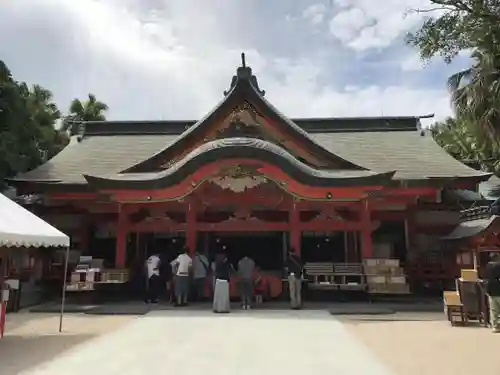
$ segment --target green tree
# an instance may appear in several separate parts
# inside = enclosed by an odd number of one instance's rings
[[[429,0],[431,7],[424,9],[414,9],[413,12],[424,13],[428,16],[419,30],[407,36],[407,42],[419,48],[422,59],[428,59],[435,56],[441,56],[449,63],[460,51],[471,49],[477,49],[486,53],[497,54],[500,50],[500,0]]]
[[[480,166],[483,171],[498,173],[500,172],[500,144],[497,139],[485,135],[474,123],[463,118],[448,118],[441,122],[436,122],[430,129],[433,137],[438,144],[453,157],[465,163],[473,163]]]
[[[61,113],[53,100],[53,96],[52,92],[36,84],[29,88],[24,82],[20,86],[22,94],[26,100],[28,111],[32,117],[32,120],[38,125],[41,136],[39,142],[40,147],[43,151],[43,155],[45,159],[50,159],[65,147],[69,142],[69,138],[66,132],[60,130],[56,130],[55,126],[57,121],[61,119]]]
[[[39,86],[35,86],[30,90],[25,83],[19,83],[13,79],[11,72],[4,63],[0,60],[0,184],[2,184],[5,178],[34,168],[59,151],[65,144],[64,137],[54,128],[54,124],[59,115],[57,108],[52,101],[50,92]]]
[[[417,32],[408,35],[407,41],[418,48],[424,60],[438,55],[443,57],[446,62],[450,62],[460,51],[468,50],[472,51],[473,64],[470,68],[455,74],[449,78],[448,85],[452,95],[452,102],[457,116],[466,119],[491,136],[500,138],[500,38],[500,0],[430,0],[431,8],[424,10],[414,10],[418,12],[427,12],[430,16]]]
[[[451,76],[448,80],[448,85],[452,95],[452,102],[457,116],[470,119],[476,123],[485,134],[496,135],[500,136],[500,59],[491,54],[486,53],[476,50],[472,55],[474,59],[474,63],[472,67],[459,72]]]
[[[75,135],[79,133],[80,123],[84,121],[102,121],[106,120],[105,113],[108,109],[108,106],[104,103],[97,100],[95,95],[91,94],[88,94],[88,99],[83,102],[78,99],[74,99],[71,103],[68,116],[65,119],[63,123],[63,129],[69,132],[70,135]]]

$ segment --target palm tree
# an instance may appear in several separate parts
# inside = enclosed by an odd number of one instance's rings
[[[20,89],[27,99],[28,111],[38,123],[40,126],[53,128],[56,121],[61,117],[61,113],[53,101],[53,95],[51,91],[46,89],[39,85],[33,85],[30,90],[25,83],[21,83]]]
[[[108,106],[104,103],[97,100],[95,95],[89,93],[87,100],[83,102],[78,99],[74,99],[71,103],[68,116],[64,119],[62,127],[63,130],[69,131],[71,136],[79,133],[80,123],[86,121],[102,121],[106,120],[104,113],[108,110]]]
[[[436,123],[430,129],[434,139],[442,148],[455,158],[467,164],[472,164],[479,165],[481,170],[489,172],[500,172],[500,143],[497,138],[489,137],[471,121],[463,118],[447,118],[445,121]]]
[[[448,86],[452,94],[452,103],[458,117],[463,117],[475,122],[482,131],[487,134],[496,138],[500,138],[500,56],[478,50],[475,50],[471,56],[475,61],[472,67],[459,72],[451,76],[448,80]]]
[[[37,84],[30,87],[23,82],[18,84],[20,93],[25,100],[27,112],[36,126],[36,136],[38,147],[42,156],[42,160],[49,159],[62,150],[67,145],[69,140],[66,132],[55,128],[56,121],[61,118],[61,113],[56,105],[53,101],[53,96],[52,92]]]

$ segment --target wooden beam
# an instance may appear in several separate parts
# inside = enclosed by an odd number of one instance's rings
[[[49,199],[55,201],[60,200],[98,200],[99,196],[97,193],[48,193],[44,195]]]

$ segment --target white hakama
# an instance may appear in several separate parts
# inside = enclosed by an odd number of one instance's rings
[[[230,305],[229,286],[229,282],[226,280],[217,279],[215,283],[214,293],[213,306],[213,311],[217,313],[230,313]]]

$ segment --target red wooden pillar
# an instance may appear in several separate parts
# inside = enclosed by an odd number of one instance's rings
[[[300,212],[295,201],[293,201],[291,211],[290,209],[290,214],[289,218],[290,222],[290,248],[295,250],[296,254],[300,256],[301,252],[301,240],[300,217]]]
[[[196,217],[197,213],[195,203],[191,200],[187,202],[186,223],[186,245],[190,253],[190,255],[194,255],[196,250],[197,238]]]
[[[372,231],[371,213],[368,200],[364,199],[361,204],[362,204],[360,216],[361,236],[361,255],[362,259],[369,258],[373,256]]]
[[[127,213],[124,209],[123,205],[120,204],[119,206],[117,227],[116,230],[116,239],[115,266],[117,269],[121,269],[125,268],[126,264],[126,252],[128,229],[128,217]]]

